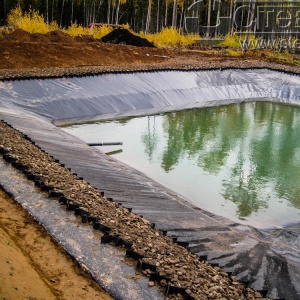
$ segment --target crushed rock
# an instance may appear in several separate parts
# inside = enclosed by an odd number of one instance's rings
[[[48,191],[49,197],[58,199],[61,203],[66,204],[68,210],[75,210],[75,214],[81,216],[83,222],[87,222],[103,232],[101,242],[109,242],[126,249],[126,255],[139,261],[137,266],[145,276],[149,277],[149,287],[157,283],[167,292],[167,299],[266,299],[258,292],[238,282],[235,277],[229,275],[219,267],[213,267],[207,262],[202,260],[196,255],[191,253],[185,248],[173,242],[172,238],[167,236],[161,231],[157,229],[147,220],[105,197],[101,192],[91,186],[38,147],[26,136],[19,132],[3,121],[0,121],[0,151],[4,159],[23,172],[29,179],[33,179],[42,191]]]

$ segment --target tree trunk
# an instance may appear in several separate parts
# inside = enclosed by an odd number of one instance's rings
[[[112,7],[111,20],[111,24],[114,24],[115,8],[115,6]]]
[[[62,5],[61,14],[60,27],[62,27],[62,21],[63,15],[64,5],[64,1],[66,0],[63,0]]]
[[[156,28],[156,32],[159,32],[159,24],[160,10],[160,0],[158,0],[157,7],[157,13]]]
[[[233,25],[233,15],[234,11],[233,13],[234,5],[234,0],[231,0],[230,3],[230,9],[229,7],[230,13],[230,21],[229,21],[227,33],[231,33],[231,32]]]
[[[73,19],[74,7],[74,0],[72,0],[71,14],[71,25],[73,23]]]
[[[51,19],[52,23],[54,20],[54,0],[52,0],[52,8]]]
[[[46,0],[46,24],[49,25],[49,17],[48,4],[48,0]],[[4,6],[5,4],[5,0],[4,1]]]
[[[145,34],[149,33],[150,28],[151,14],[152,0],[148,0],[148,5],[147,18],[145,32]]]
[[[177,0],[174,0],[173,7],[172,23],[172,28],[176,29],[174,28],[176,28],[177,20]]]
[[[180,19],[179,29],[180,31],[183,27],[183,20],[184,10],[184,6],[183,4],[181,8]]]
[[[166,4],[165,17],[165,23],[164,21],[165,25],[164,23],[165,27],[167,27],[167,23],[168,11],[168,0],[166,0]]]
[[[8,19],[7,18],[6,7],[6,0],[4,0],[4,20]]]
[[[99,2],[96,16],[99,16],[100,8],[102,6],[103,0],[99,0]],[[96,23],[96,19],[95,17],[95,21]]]
[[[209,38],[210,37],[210,33],[211,17],[211,0],[209,0],[208,5],[207,21],[207,29],[206,38]]]
[[[110,24],[110,20],[111,6],[111,0],[108,0],[108,4],[107,17],[107,24]]]
[[[116,25],[118,25],[119,19],[119,12],[120,4],[120,0],[117,0],[118,2],[116,9],[115,22]]]

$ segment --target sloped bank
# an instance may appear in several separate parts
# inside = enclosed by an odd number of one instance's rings
[[[94,76],[78,77],[68,77],[53,79],[47,79],[7,81],[3,81],[0,90],[0,100],[3,106],[19,107],[38,114],[58,123],[69,123],[77,121],[91,120],[157,113],[168,111],[197,107],[213,106],[250,100],[266,100],[288,103],[297,105],[300,100],[299,76],[287,74],[266,69],[256,70],[238,70],[178,71],[148,72],[137,72],[121,74],[106,74]]]
[[[290,299],[298,299],[299,287],[296,282],[299,275],[297,244],[297,236],[295,240],[280,238],[292,229],[283,230],[283,235],[276,239],[272,235],[256,231],[246,226],[242,226],[197,209],[176,195],[134,171],[103,155],[98,151],[90,149],[80,141],[63,133],[49,122],[64,118],[61,122],[80,121],[90,119],[122,117],[129,115],[152,113],[198,106],[219,105],[225,103],[243,101],[253,98],[260,100],[266,99],[295,104],[299,103],[299,77],[283,74],[265,69],[241,71],[236,70],[197,72],[180,72],[172,71],[157,73],[111,74],[82,78],[64,78],[52,80],[41,80],[3,81],[0,88],[1,116],[16,128],[29,135],[37,144],[60,160],[91,183],[93,187],[98,187],[118,202],[131,207],[134,212],[141,213],[149,220],[156,223],[158,228],[168,230],[169,235],[179,237],[182,242],[189,241],[192,251],[199,255],[208,252],[208,258],[226,267],[231,267],[239,279],[250,281],[251,285],[258,289],[268,289],[271,297],[286,297]]]

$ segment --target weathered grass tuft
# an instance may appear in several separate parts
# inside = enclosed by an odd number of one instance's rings
[[[243,54],[242,50],[238,50],[226,49],[225,51],[225,55],[233,57],[238,57],[243,56]]]

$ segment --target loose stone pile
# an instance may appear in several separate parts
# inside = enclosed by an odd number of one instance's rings
[[[114,202],[109,198],[105,198],[103,193],[95,189],[37,146],[26,136],[12,128],[5,121],[0,121],[0,151],[4,159],[20,170],[36,183],[43,191],[47,191],[50,198],[56,198],[70,210],[74,210],[76,215],[80,216],[83,222],[87,222],[93,225],[94,229],[102,231],[101,243],[109,242],[126,249],[126,255],[138,261],[137,267],[142,270],[143,274],[149,277],[149,286],[153,286],[157,281],[170,297],[176,299],[264,299],[260,293],[238,282],[236,278],[226,273],[218,267],[213,267],[175,242],[163,232],[156,229],[154,225],[142,217],[134,214],[128,209]]]
[[[0,80],[20,79],[21,80],[25,79],[48,78],[56,78],[72,76],[91,76],[109,73],[125,73],[136,72],[159,71],[178,70],[187,71],[231,69],[259,69],[266,68],[271,70],[295,74],[300,74],[300,70],[298,66],[293,66],[282,64],[278,64],[264,61],[254,60],[231,60],[229,59],[224,61],[214,60],[216,61],[204,60],[196,64],[176,63],[169,64],[168,62],[164,63],[146,65],[148,64],[119,66],[86,66],[80,67],[58,68],[25,69],[9,70],[6,69],[0,70]]]

